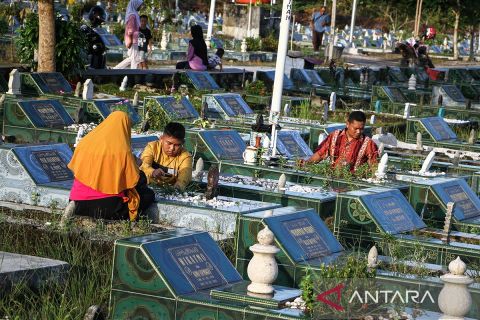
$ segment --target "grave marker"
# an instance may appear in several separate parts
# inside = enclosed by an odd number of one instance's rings
[[[200,90],[219,90],[220,88],[219,86],[208,72],[198,71],[186,71],[185,73],[195,88],[195,89]]]
[[[240,136],[236,131],[226,130],[209,130],[207,131],[200,131],[199,134],[203,138],[205,142],[218,159],[223,160],[239,160],[243,161],[243,153],[246,149],[246,145]]]
[[[383,89],[391,101],[395,103],[406,103],[407,101],[406,97],[403,94],[398,87],[392,86],[383,86]]]
[[[19,101],[18,104],[19,104],[34,126],[40,128],[49,128],[62,127],[67,126],[73,124],[73,120],[58,100],[27,100],[25,101]]]
[[[297,130],[280,130],[277,134],[277,150],[282,154],[289,158],[296,158],[294,157],[305,158],[310,157],[313,153],[310,149]]]
[[[420,121],[428,132],[433,137],[435,141],[458,140],[456,135],[445,121],[443,118],[437,117],[429,117],[420,119]]]
[[[203,96],[203,101],[207,103],[209,116],[216,118],[220,117],[221,118],[228,120],[232,117],[245,116],[253,115],[254,113],[252,109],[248,105],[239,94],[229,93],[227,94],[211,94]]]
[[[139,123],[141,120],[138,114],[131,105],[128,100],[118,99],[98,99],[94,100],[94,104],[98,109],[101,115],[104,119],[108,117],[111,112],[118,110],[122,111],[127,112],[130,118],[133,122],[135,124]]]
[[[474,218],[480,216],[480,201],[473,191],[463,179],[452,179],[449,181],[432,185],[433,190],[438,194],[440,199],[445,206],[450,202],[454,202],[455,206],[453,212],[455,218],[461,221]]]
[[[65,78],[61,73],[57,72],[50,72],[48,73],[26,73],[22,74],[22,82],[26,82],[29,78],[36,86],[37,92],[44,94],[68,94],[73,93],[73,89]]]
[[[171,120],[178,119],[195,119],[200,117],[200,116],[194,107],[191,103],[186,97],[182,97],[178,102],[175,97],[167,96],[163,96],[161,97],[147,97],[146,100],[147,101],[151,99],[156,101],[167,115],[168,115]]]

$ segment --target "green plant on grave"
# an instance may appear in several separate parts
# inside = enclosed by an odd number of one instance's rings
[[[31,200],[33,205],[36,206],[39,204],[40,200],[40,194],[38,192],[34,191],[31,194]]]
[[[198,118],[192,122],[193,125],[198,127],[201,128],[207,128],[211,126],[211,124],[209,120],[207,119]]]
[[[59,202],[56,200],[52,199],[49,204],[49,208],[50,208],[52,214],[56,213],[56,212],[58,208]]]
[[[312,310],[315,302],[316,301],[314,293],[313,280],[312,271],[308,268],[305,275],[301,280],[299,287],[300,288],[302,292],[302,296],[301,296],[305,303],[306,309],[308,310]]]
[[[55,38],[56,36],[55,53],[56,71],[60,72],[68,78],[78,75],[85,67],[87,59],[86,49],[85,51],[87,41],[84,33],[80,32],[80,24],[74,21],[64,21],[60,15],[57,15],[55,21]],[[24,24],[20,29],[16,43],[17,49],[17,53],[21,63],[28,64],[31,68],[36,69],[38,63],[34,61],[34,51],[38,49],[39,27],[38,18],[37,14],[31,13],[26,18]]]
[[[248,84],[245,89],[245,92],[250,95],[259,95],[263,96],[266,95],[266,87],[264,82],[260,80],[256,80]]]
[[[155,100],[149,99],[145,104],[144,109],[145,107],[145,120],[148,121],[152,130],[163,130],[163,129],[169,121],[169,119],[165,113],[161,108],[159,108],[157,103]]]
[[[422,159],[418,157],[411,157],[409,162],[408,160],[409,165],[410,163],[410,168],[408,168],[412,171],[419,171],[421,169],[422,165]]]
[[[373,178],[371,177],[373,177],[376,170],[376,165],[371,166],[367,163],[364,163],[357,168],[354,173],[354,177],[361,179]]]
[[[251,52],[252,51],[260,51],[261,49],[261,42],[260,38],[247,37],[245,39],[247,46],[247,51]]]
[[[278,48],[278,37],[275,36],[274,32],[270,32],[267,36],[262,38],[261,41],[261,50],[264,51],[272,52],[276,52]]]

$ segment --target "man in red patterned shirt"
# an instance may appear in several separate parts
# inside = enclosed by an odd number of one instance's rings
[[[360,111],[354,111],[349,114],[345,129],[332,132],[319,146],[315,152],[305,163],[316,163],[329,157],[332,167],[349,165],[351,173],[363,164],[367,163],[371,166],[377,163],[378,149],[373,140],[363,134],[366,121],[366,117],[364,113]]]

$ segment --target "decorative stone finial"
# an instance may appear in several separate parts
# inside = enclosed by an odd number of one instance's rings
[[[242,41],[241,46],[241,51],[242,53],[246,53],[247,51],[247,45],[245,37]]]
[[[274,290],[272,284],[278,276],[278,266],[274,255],[280,251],[273,243],[274,241],[274,235],[266,225],[265,228],[259,232],[257,238],[259,243],[249,247],[254,255],[250,261],[247,268],[247,273],[249,278],[252,282],[248,285],[247,290],[254,293],[261,294],[272,294]]]
[[[415,76],[416,75],[412,74],[409,79],[408,82],[408,90],[414,90],[412,91],[416,90],[416,85],[417,81]]]
[[[405,102],[404,113],[404,118],[407,119],[410,117],[411,109],[411,104],[407,102],[406,104]]]
[[[381,158],[378,165],[377,170],[375,173],[375,176],[379,179],[384,179],[386,174],[386,170],[388,162],[388,153],[384,153]]]
[[[161,41],[160,44],[161,50],[164,51],[167,49],[168,42],[167,39],[167,34],[165,28],[163,28]]]
[[[468,140],[468,144],[472,144],[471,145],[475,144],[476,140],[476,134],[475,129],[471,129],[470,134]]]
[[[196,162],[195,169],[193,173],[192,174],[192,178],[196,180],[201,180],[203,177],[204,163],[203,158],[200,157]]]
[[[417,132],[416,143],[416,149],[419,150],[423,150],[423,145],[422,136],[421,132]]]
[[[465,274],[466,268],[467,268],[465,263],[461,260],[459,256],[457,256],[457,258],[449,263],[448,269],[451,274],[454,275],[460,276]]]
[[[372,114],[370,118],[370,124],[373,125],[375,124],[376,120],[376,118],[374,114]]]
[[[18,70],[14,69],[10,72],[9,76],[8,87],[9,90],[6,92],[9,94],[16,95],[20,95],[21,93],[21,83],[20,74]]]

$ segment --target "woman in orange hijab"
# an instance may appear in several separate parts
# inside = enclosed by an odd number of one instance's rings
[[[75,150],[72,159],[68,165],[75,177],[70,196],[71,202],[65,211],[64,218],[68,218],[68,210],[71,214],[91,216],[95,218],[112,219],[129,219],[133,222],[137,217],[139,208],[146,208],[154,200],[149,197],[147,206],[141,204],[141,199],[135,188],[139,181],[139,169],[131,150],[131,121],[126,113],[122,111],[114,111],[99,125],[82,139]]]

